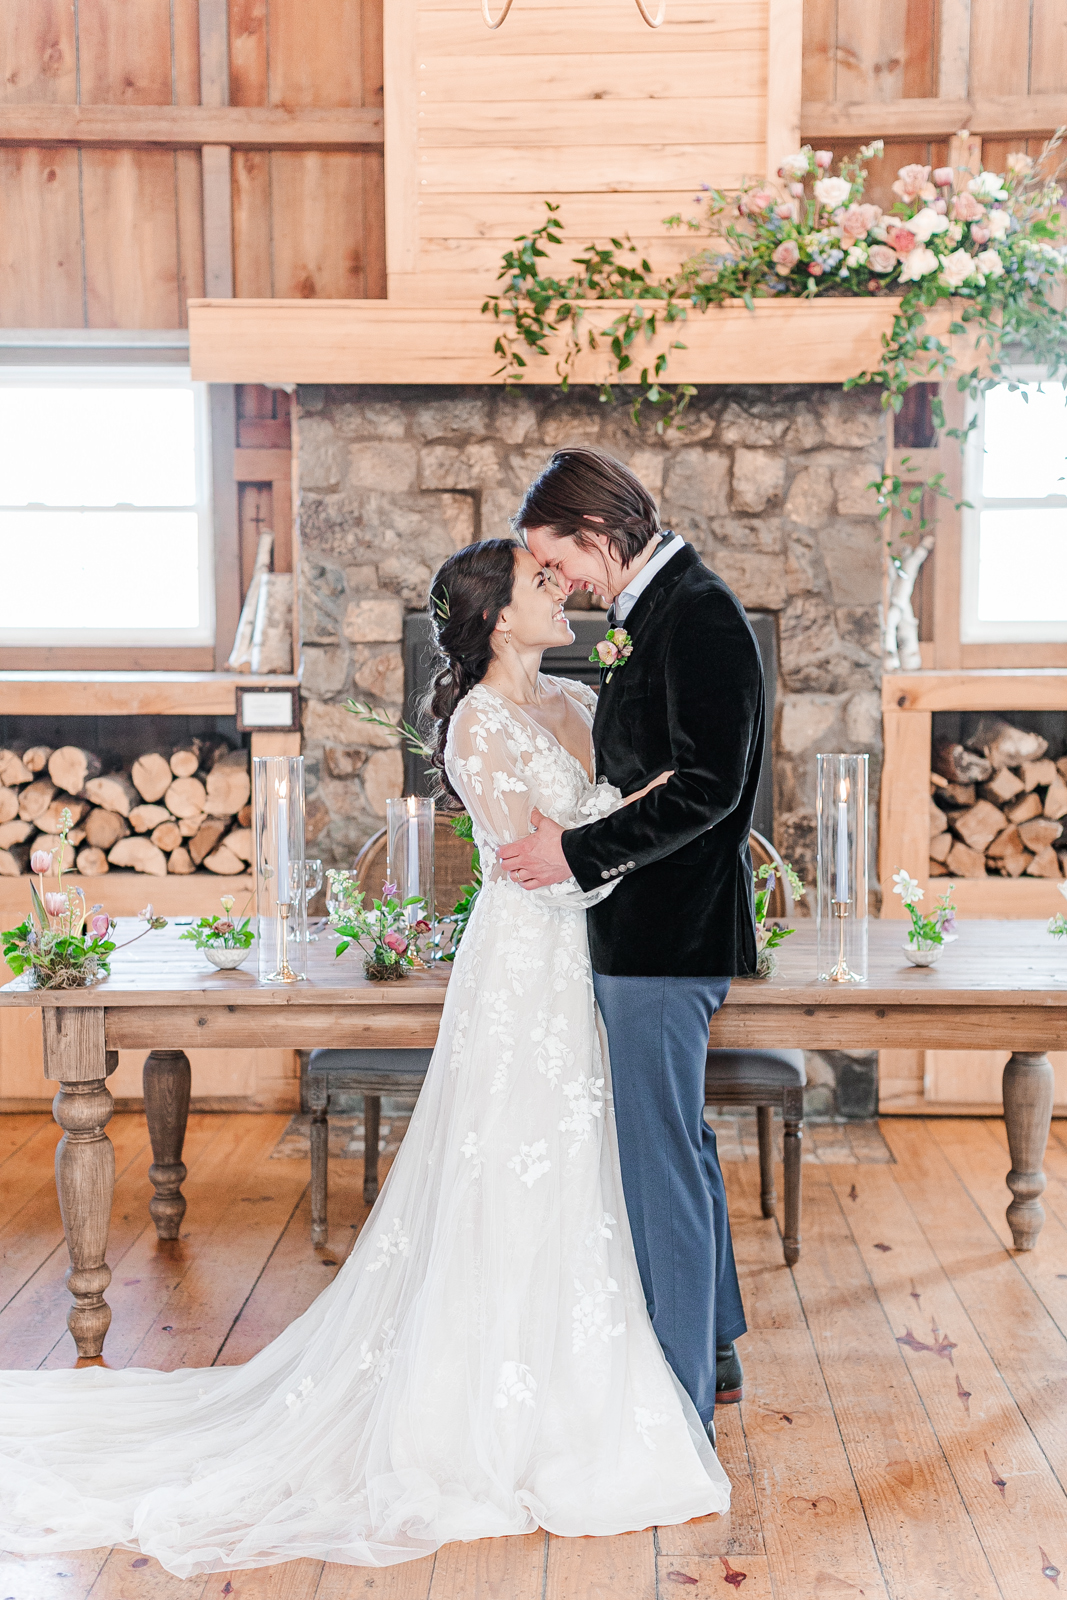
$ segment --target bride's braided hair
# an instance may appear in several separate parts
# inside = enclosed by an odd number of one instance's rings
[[[500,614],[512,599],[516,545],[512,540],[492,539],[465,547],[442,563],[431,584],[428,608],[442,660],[423,705],[434,721],[431,761],[446,792],[459,801],[445,774],[445,747],[451,718],[460,701],[485,675],[493,658],[492,635]]]

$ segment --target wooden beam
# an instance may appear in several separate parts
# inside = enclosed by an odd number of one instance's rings
[[[382,110],[374,107],[317,108],[190,106],[24,104],[0,107],[0,145],[162,145],[175,148],[196,148],[206,144],[227,144],[234,148],[335,149],[381,148],[384,140]]]
[[[967,97],[969,90],[969,75],[971,0],[941,0],[940,13],[940,31],[938,65],[938,94],[941,99],[949,100]]]
[[[217,108],[228,107],[230,102],[229,65],[229,0],[198,0],[198,18],[200,73],[200,106]],[[222,137],[209,142],[229,142]]]
[[[783,159],[800,148],[802,85],[803,29],[803,0],[769,0],[766,102],[766,174],[772,177]]]
[[[225,298],[232,297],[234,292],[233,236],[231,149],[226,145],[205,145],[201,151],[202,172],[203,240],[205,291],[214,297]]]
[[[288,488],[291,477],[292,452],[288,449],[252,448],[235,448],[233,453],[234,471],[234,481],[239,482],[262,483],[284,481]]]
[[[800,120],[804,139],[946,138],[962,127],[985,136],[1049,132],[1067,121],[1067,94],[1042,94],[1038,95],[948,99],[904,99],[882,102],[804,102]]]
[[[232,458],[236,448],[236,396],[232,384],[212,384],[210,394],[213,522],[215,558],[215,664],[218,671],[223,671],[232,649],[242,602],[238,524],[237,490],[232,465]]]
[[[500,326],[473,305],[416,305],[378,300],[235,299],[189,301],[190,356],[193,379],[215,382],[501,384],[500,361],[492,346]],[[741,383],[838,382],[875,364],[900,303],[895,298],[758,301],[751,313],[740,301],[689,317],[683,327],[673,324],[642,350],[649,361],[669,342],[679,338],[686,348],[670,351],[670,382]],[[610,378],[610,357],[602,352],[581,354],[572,381],[588,384]],[[526,383],[559,383],[553,359],[528,364]],[[940,306],[928,314],[928,331],[947,341],[952,309]],[[591,325],[603,330],[618,311],[610,302],[589,306]],[[974,360],[961,344],[960,359]]]
[[[383,32],[385,102],[384,123],[387,133],[385,145],[386,275],[414,273],[417,269],[419,180],[418,173],[418,136],[416,74],[417,58],[416,48],[417,0],[390,0],[384,9]]]

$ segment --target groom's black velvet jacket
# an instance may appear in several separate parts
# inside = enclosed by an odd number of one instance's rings
[[[638,598],[624,624],[634,643],[625,665],[603,675],[593,734],[598,774],[628,795],[668,768],[675,776],[643,799],[595,822],[563,832],[563,852],[581,888],[587,891],[612,878],[621,879],[613,893],[587,914],[593,970],[605,975],[728,976],[753,974],[756,963],[752,870],[748,844],[763,749],[765,708],[762,666],[756,639],[737,598],[687,544],[658,572]]]

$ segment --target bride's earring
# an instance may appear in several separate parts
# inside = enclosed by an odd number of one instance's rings
[[[510,645],[512,635],[512,631],[509,629],[504,631],[503,638],[505,645]]]

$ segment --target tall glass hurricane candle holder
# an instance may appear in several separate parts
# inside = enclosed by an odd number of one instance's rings
[[[406,914],[411,924],[424,916],[432,923],[435,919],[434,894],[434,802],[428,798],[409,796],[387,801],[388,852],[388,881],[396,886],[398,900],[403,904],[408,898],[419,897],[424,903],[424,907],[411,906]]]
[[[303,757],[257,757],[253,759],[253,801],[257,895],[259,972],[262,981],[291,983],[306,979],[306,901],[304,893],[305,805]]]
[[[868,755],[821,754],[817,755],[817,941],[819,980],[835,983],[865,982],[868,975]]]

